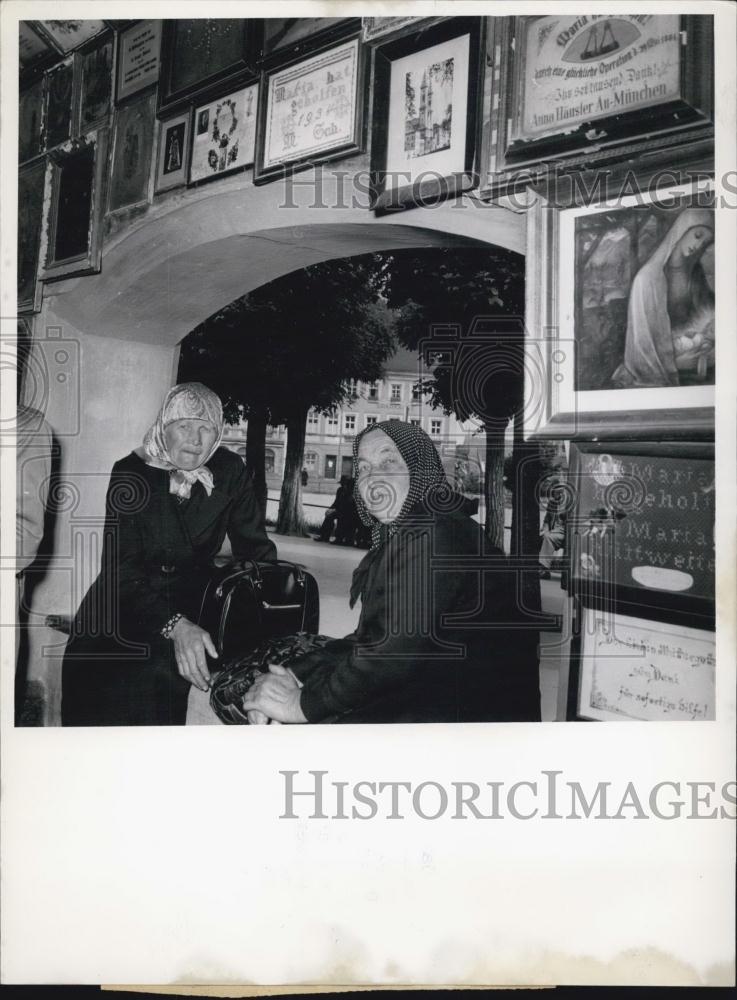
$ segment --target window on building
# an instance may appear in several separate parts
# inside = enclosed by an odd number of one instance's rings
[[[368,384],[368,391],[367,395],[369,400],[377,400],[379,387],[377,382],[372,382]]]
[[[304,464],[305,468],[313,470],[317,467],[317,461],[318,457],[316,453],[312,452],[306,452],[304,455]]]
[[[415,383],[412,387],[412,399],[415,401],[420,400],[422,396],[421,390],[419,384]]]
[[[378,416],[371,416],[367,415],[365,419],[365,426],[367,427],[376,424],[378,420]]]
[[[442,420],[438,419],[432,419],[430,422],[430,436],[440,436],[442,432]]]
[[[337,456],[333,455],[325,455],[325,469],[324,476],[325,478],[334,480],[336,477],[336,466]]]
[[[338,423],[339,423],[337,414],[333,414],[326,417],[326,433],[331,434],[337,433],[338,429]]]
[[[402,388],[401,384],[397,383],[391,383],[391,402],[401,402],[402,398]]]
[[[271,449],[266,448],[265,453],[265,473],[273,473],[275,470],[275,452]]]
[[[416,426],[421,426],[421,420],[417,418],[410,418],[410,423]]]
[[[319,414],[315,411],[309,411],[307,419],[307,428],[308,432],[317,432],[319,428]]]
[[[359,384],[357,380],[349,380],[346,384],[347,391],[350,398],[354,399],[358,397],[359,391]]]
[[[356,427],[356,414],[344,414],[344,429],[346,433],[355,433]]]

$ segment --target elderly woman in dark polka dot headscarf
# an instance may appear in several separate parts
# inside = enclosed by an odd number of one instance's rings
[[[351,606],[361,597],[361,614],[356,632],[294,661],[289,670],[279,666],[256,680],[243,705],[257,722],[267,718],[284,723],[357,722],[540,721],[536,634],[519,626],[521,618],[515,607],[516,588],[503,555],[489,546],[478,524],[464,512],[464,498],[451,490],[434,444],[420,427],[394,419],[367,427],[354,441],[357,512],[372,532],[372,547],[355,571],[351,591]]]

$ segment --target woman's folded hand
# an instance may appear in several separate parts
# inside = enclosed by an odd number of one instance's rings
[[[170,638],[173,642],[176,661],[180,675],[200,690],[207,691],[211,682],[211,678],[207,664],[206,653],[216,659],[218,655],[217,651],[208,632],[193,623],[183,616],[176,624],[170,634]]]
[[[275,723],[288,723],[295,724],[307,722],[300,706],[300,685],[289,670],[283,666],[272,664],[269,668],[269,673],[260,675],[249,690],[243,702],[243,707],[248,713],[250,722],[252,712],[262,713]]]

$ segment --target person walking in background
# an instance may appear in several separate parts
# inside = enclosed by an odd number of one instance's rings
[[[303,468],[301,472],[301,483],[303,488],[307,486],[309,479],[309,475],[307,469]]]
[[[360,522],[354,494],[354,478],[345,476],[345,489],[336,505],[337,524],[335,538],[333,544],[353,546],[356,530]]]
[[[346,476],[342,476],[332,505],[326,510],[322,524],[317,535],[313,536],[315,541],[329,542],[335,526],[335,523],[338,517],[338,512],[342,507],[345,494],[350,477]]]

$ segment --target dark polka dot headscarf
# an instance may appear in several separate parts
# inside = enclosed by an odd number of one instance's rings
[[[356,506],[361,521],[372,529],[372,545],[369,553],[356,570],[351,589],[351,607],[360,594],[368,567],[376,551],[407,522],[412,511],[422,502],[428,502],[433,509],[448,509],[448,503],[454,495],[449,484],[437,451],[430,437],[417,425],[393,419],[369,426],[356,436],[353,443],[354,477],[358,482],[358,450],[361,442],[366,435],[381,431],[393,441],[409,470],[410,480],[409,492],[396,519],[387,524],[382,524],[367,509],[357,488],[353,490]]]

